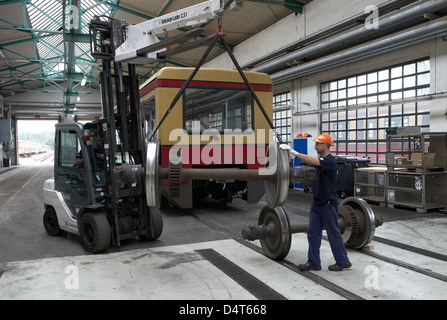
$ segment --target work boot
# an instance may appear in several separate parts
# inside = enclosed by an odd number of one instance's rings
[[[349,268],[353,265],[349,262],[348,263],[344,265],[340,265],[336,263],[332,265],[331,265],[327,268],[331,271],[343,271],[341,270]]]
[[[305,271],[314,270],[318,271],[321,270],[321,266],[315,266],[311,264],[308,262],[304,263],[306,264],[301,264],[298,266],[301,271]]]

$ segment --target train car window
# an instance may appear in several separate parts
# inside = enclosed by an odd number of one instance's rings
[[[240,129],[243,131],[247,129],[253,129],[253,100],[249,91],[245,90],[228,90],[204,88],[187,88],[183,97],[184,109],[184,128],[187,132],[191,132],[193,127],[193,122],[199,123],[201,132],[207,129],[218,129],[221,133],[225,129]]]
[[[143,111],[144,121],[144,128],[145,140],[147,141],[151,135],[156,126],[155,121],[155,96],[151,96],[151,97],[147,99],[141,103],[141,110]]]

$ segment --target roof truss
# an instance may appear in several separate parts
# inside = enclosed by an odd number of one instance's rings
[[[4,41],[0,43],[0,61],[5,61],[0,69],[0,89],[12,92],[40,91],[47,93],[62,103],[67,113],[71,112],[78,98],[98,90],[98,80],[97,75],[101,65],[90,56],[89,34],[88,25],[94,15],[117,17],[118,12],[124,13],[137,18],[148,20],[155,17],[127,7],[118,0],[0,0],[0,10],[21,7],[21,17],[11,18],[7,15],[3,15],[0,19],[0,31],[10,31],[20,35],[16,39],[6,37]],[[262,3],[268,5],[282,6],[292,11],[301,12],[303,4],[294,0],[243,0],[242,2]],[[150,66],[139,66],[139,74],[142,80],[150,76],[153,72],[167,64],[179,66],[183,66],[184,62],[168,59]],[[155,16],[159,16],[173,10],[176,0],[162,0]],[[229,8],[234,0],[225,0],[225,9]],[[22,44],[33,48],[24,53]],[[200,34],[196,37],[206,37],[206,35]],[[178,31],[188,31],[186,28]]]

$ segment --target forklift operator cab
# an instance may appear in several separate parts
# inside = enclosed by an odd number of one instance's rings
[[[105,181],[105,174],[104,151],[97,128],[89,128],[88,123],[84,127],[80,124],[76,123],[69,123],[56,125],[56,150],[54,170],[54,176],[56,187],[61,193],[65,201],[68,206],[80,208],[89,207],[93,208],[98,206],[98,204],[101,200],[101,190],[104,195]],[[73,212],[75,218],[77,212]]]

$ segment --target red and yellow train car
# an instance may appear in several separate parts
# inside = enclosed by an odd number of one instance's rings
[[[164,68],[140,86],[140,98],[147,139],[153,134],[155,129],[160,126],[154,135],[161,143],[161,168],[168,168],[176,165],[185,168],[221,168],[258,169],[265,166],[265,156],[268,145],[273,139],[273,133],[266,118],[239,73],[234,70],[201,68],[166,118],[161,122],[178,92],[192,72],[193,68]],[[224,178],[201,180],[192,178],[186,181],[176,181],[176,175],[170,175],[169,179],[162,180],[162,195],[181,209],[193,207],[193,198],[210,196],[215,199],[227,203],[234,197],[240,195],[250,203],[257,203],[264,193],[264,181],[229,180]],[[273,112],[272,101],[272,82],[268,74],[249,72],[244,73],[271,121]]]

